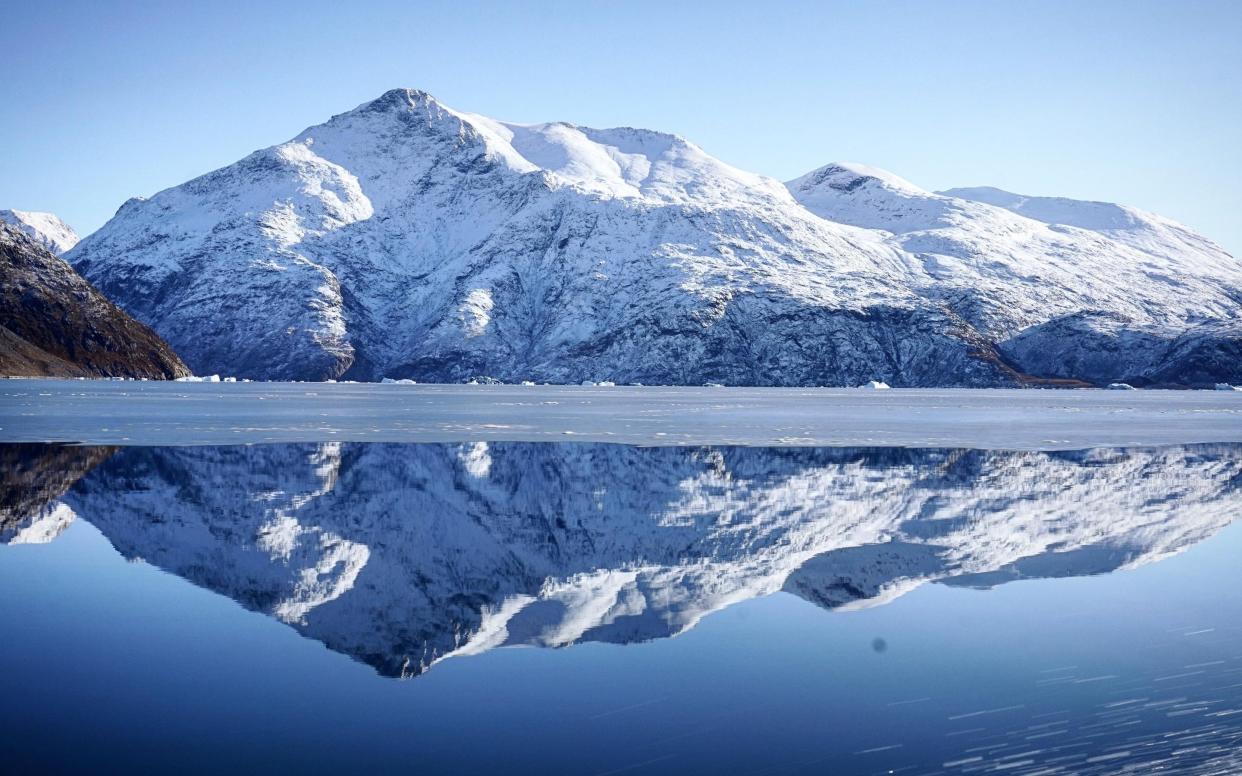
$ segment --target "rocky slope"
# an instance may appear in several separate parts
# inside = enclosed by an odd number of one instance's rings
[[[454,382],[474,375],[561,382],[592,380],[679,384],[848,385],[879,379],[893,385],[1016,385],[1039,379],[1201,384],[1242,380],[1242,265],[1217,246],[1180,225],[1125,207],[1108,216],[1091,202],[1041,205],[1030,198],[965,191],[956,195],[928,193],[890,174],[852,165],[828,165],[786,185],[730,167],[679,136],[628,128],[599,130],[565,124],[515,125],[452,110],[421,91],[395,90],[283,143],[145,200],[134,199],[68,255],[77,269],[177,348],[194,370],[266,378],[401,378]]]
[[[123,449],[100,465],[43,514],[78,515],[94,523],[125,557],[138,557],[290,624],[300,632],[395,676],[417,674],[439,660],[505,645],[562,646],[582,641],[625,643],[677,635],[726,605],[783,590],[833,610],[880,604],[930,581],[984,587],[1019,578],[1103,573],[1159,559],[1212,535],[1239,514],[1242,455],[1235,446],[1041,453],[887,449],[643,448],[600,444],[481,443],[412,445],[337,444]]]
[[[78,275],[71,266],[24,232],[7,224],[0,223],[0,376],[66,376],[172,378],[188,374],[188,370],[168,345],[146,326],[134,320]]]

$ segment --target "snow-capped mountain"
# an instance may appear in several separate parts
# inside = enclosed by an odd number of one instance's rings
[[[828,165],[786,185],[729,166],[676,135],[628,128],[600,130],[559,123],[520,126],[453,110],[421,91],[395,90],[282,143],[146,200],[134,199],[68,255],[81,272],[168,339],[194,370],[263,378],[399,377],[454,382],[473,375],[560,382],[599,380],[672,384],[847,385],[878,379],[893,385],[1007,385],[1048,378],[1147,383],[1208,383],[1242,378],[1242,264],[1209,241],[1174,223],[1125,207],[1123,223],[1093,212],[1087,203],[1045,207],[1028,198],[933,194],[888,173],[852,165]]]
[[[7,223],[21,230],[56,255],[62,255],[80,242],[77,233],[53,213],[0,209],[0,223]]]
[[[1176,553],[1213,534],[1238,516],[1242,457],[1236,446],[1046,453],[887,449],[641,448],[616,445],[503,443],[399,445],[323,444],[178,448],[125,448],[87,474],[64,497],[25,522],[12,521],[12,535],[44,537],[74,513],[95,525],[125,557],[137,557],[287,623],[304,634],[393,676],[417,674],[441,659],[507,645],[562,646],[584,641],[626,643],[676,635],[730,604],[783,590],[833,610],[881,604],[929,581],[984,587],[1018,578],[1094,574],[1138,565]]]

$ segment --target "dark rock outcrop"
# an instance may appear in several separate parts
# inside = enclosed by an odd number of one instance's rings
[[[71,266],[15,227],[0,223],[0,374],[10,376],[111,377],[167,379],[188,375],[189,371],[172,349],[152,330],[130,317],[73,270]]]

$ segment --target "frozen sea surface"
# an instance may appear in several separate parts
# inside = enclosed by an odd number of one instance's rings
[[[240,383],[183,383],[31,380],[0,382],[0,442],[61,441],[88,444],[185,445],[323,441],[422,442],[510,441],[592,441],[657,446],[699,445],[968,447],[990,449],[1055,449],[1242,441],[1242,392],[1182,391],[711,388]]]

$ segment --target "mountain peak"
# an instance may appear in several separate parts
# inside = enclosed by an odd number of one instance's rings
[[[388,90],[372,101],[363,104],[360,108],[367,110],[386,110],[408,108],[429,103],[438,103],[432,95],[421,90],[410,88],[397,88]]]
[[[832,162],[788,183],[789,188],[796,191],[804,191],[825,187],[841,193],[852,193],[865,186],[880,187],[892,191],[914,196],[930,196],[929,192],[892,173],[882,169],[852,162]]]
[[[377,136],[404,146],[407,154],[430,137],[456,148],[468,147],[516,174],[542,174],[552,188],[567,187],[604,199],[626,199],[661,204],[700,202],[707,197],[716,202],[788,201],[788,195],[777,181],[724,164],[678,134],[632,127],[594,128],[560,120],[538,123],[509,122],[451,108],[424,91],[406,88],[389,90],[374,100],[317,127],[306,129],[297,140],[320,143],[330,126],[340,139],[338,130],[348,128],[350,141],[370,146]],[[370,127],[372,119],[399,115],[402,122],[417,130],[395,135]],[[421,150],[411,162],[421,166],[433,155]],[[473,164],[458,157],[452,165]]]
[[[896,175],[878,168],[850,162],[838,162],[825,165],[785,184],[795,199],[808,210],[824,219],[863,228],[899,232],[928,229],[941,225],[950,208],[951,200],[931,193]]]

